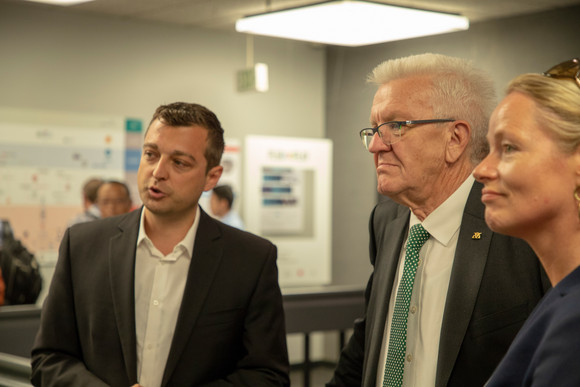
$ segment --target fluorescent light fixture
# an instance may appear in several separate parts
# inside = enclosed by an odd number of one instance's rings
[[[67,6],[79,4],[92,1],[94,0],[25,0],[27,1],[41,3],[54,5]]]
[[[236,21],[236,31],[240,32],[343,46],[360,46],[469,29],[469,20],[459,15],[397,6],[363,0],[335,0],[248,16]]]

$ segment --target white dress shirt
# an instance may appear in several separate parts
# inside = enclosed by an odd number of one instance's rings
[[[435,385],[439,344],[443,315],[460,226],[466,202],[475,179],[470,175],[454,193],[421,223],[431,236],[421,249],[409,310],[407,329],[407,346],[403,382],[403,387],[427,387]],[[391,296],[377,373],[377,386],[382,387],[383,383],[389,338],[397,291],[403,273],[406,241],[402,249]],[[411,212],[410,217],[409,228],[421,221]]]
[[[137,245],[135,272],[135,306],[137,349],[137,372],[139,384],[148,387],[160,387],[172,342],[186,282],[200,216],[200,211],[198,207],[194,222],[183,240],[175,246],[172,252],[165,256],[156,248],[146,234],[144,226],[144,216],[142,212]]]

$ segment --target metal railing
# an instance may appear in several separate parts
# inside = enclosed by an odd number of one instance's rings
[[[30,359],[14,355],[4,353],[0,353],[0,387],[31,387],[30,378],[31,372]]]

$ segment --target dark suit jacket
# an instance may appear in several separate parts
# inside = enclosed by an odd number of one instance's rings
[[[443,317],[437,363],[436,387],[474,387],[483,385],[505,353],[509,345],[526,318],[549,286],[549,282],[531,248],[521,240],[494,233],[487,227],[484,218],[484,206],[480,201],[482,185],[476,182],[472,188],[464,210]],[[342,353],[333,379],[327,386],[375,386],[380,353],[391,293],[401,250],[408,228],[410,210],[389,200],[378,204],[373,211],[369,224],[370,232],[370,255],[374,270],[367,286],[365,316],[355,322],[354,333]],[[480,232],[480,239],[472,239],[475,232]]]
[[[202,211],[198,228],[187,281],[172,343],[161,386],[227,386],[288,386],[288,363],[282,299],[277,279],[276,247],[266,240],[220,223]],[[41,326],[32,351],[32,380],[35,385],[50,386],[113,386],[128,387],[137,382],[137,367],[134,288],[134,270],[137,238],[141,211],[137,210],[129,214],[77,225],[67,230],[61,244],[59,258],[41,317]]]
[[[485,387],[542,386],[575,387],[580,386],[580,373],[579,367],[580,348],[580,267],[578,267],[555,286],[544,298],[536,308],[523,326],[506,355]]]

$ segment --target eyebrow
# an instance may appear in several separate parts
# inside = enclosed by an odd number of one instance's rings
[[[399,110],[390,110],[387,115],[383,115],[383,112],[379,112],[378,117],[382,119],[378,121],[374,124],[384,123],[388,122],[397,121],[394,117],[410,116],[409,113],[404,113]],[[373,124],[373,118],[372,113],[369,118],[369,122],[372,126]],[[401,119],[397,120],[401,122]]]
[[[198,162],[197,161],[194,156],[188,153],[182,151],[176,150],[175,150],[170,154],[173,156],[177,156],[186,157],[190,159],[194,162]],[[144,143],[143,145],[143,149],[148,148],[155,149],[153,150],[159,151],[159,146],[158,148],[157,144],[151,143]]]

